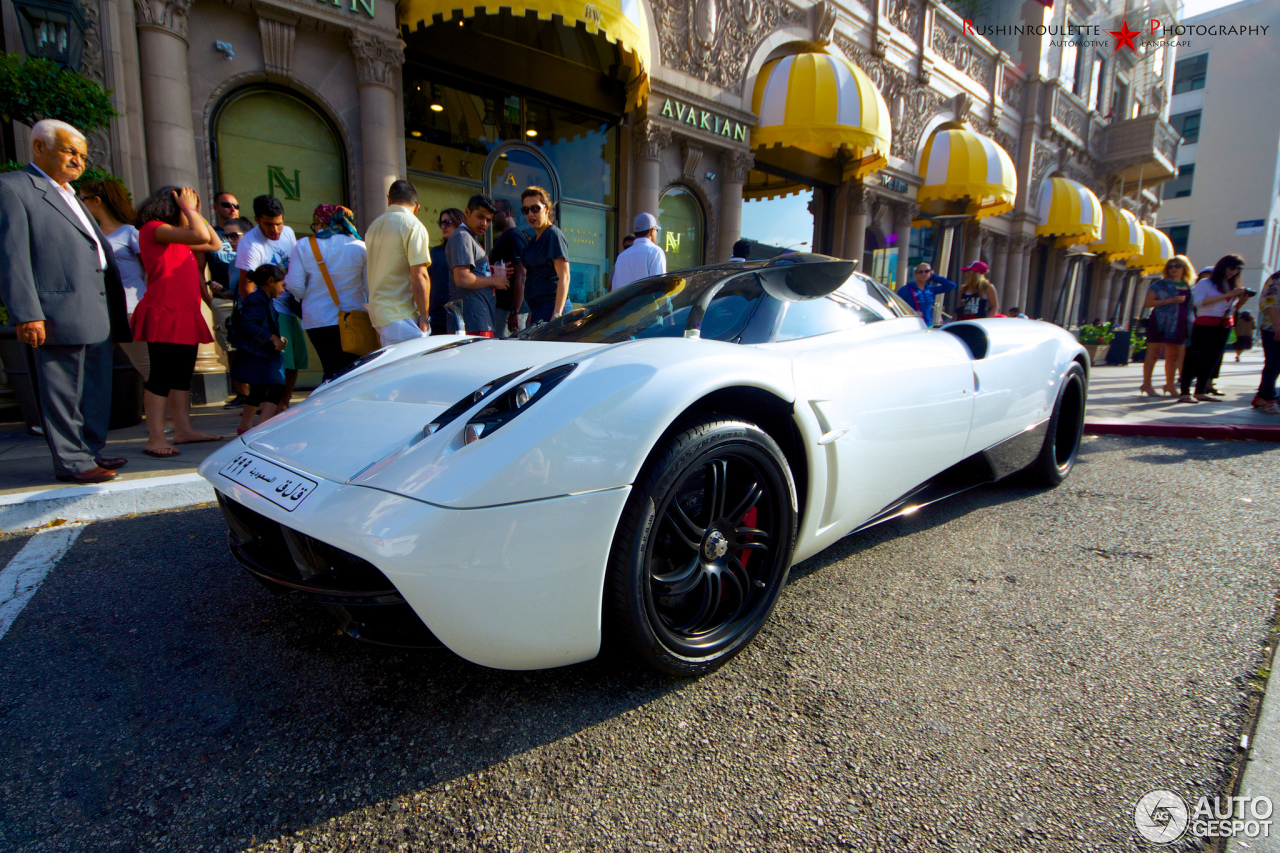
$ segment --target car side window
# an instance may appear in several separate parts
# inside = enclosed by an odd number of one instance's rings
[[[884,296],[877,291],[878,285],[872,280],[859,274],[854,274],[841,286],[837,292],[846,298],[858,303],[876,314],[878,319],[895,319],[899,316]]]
[[[879,313],[844,295],[843,289],[824,298],[788,303],[775,338],[777,342],[819,336],[849,329],[867,323],[885,319]]]
[[[885,304],[900,317],[918,317],[917,312],[891,289],[886,287],[871,279],[870,283],[871,291],[878,296],[879,300]]]

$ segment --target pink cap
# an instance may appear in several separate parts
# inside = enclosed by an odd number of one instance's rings
[[[982,261],[977,261],[970,265],[962,268],[962,272],[974,271],[983,274],[987,273],[989,269],[988,264]]]

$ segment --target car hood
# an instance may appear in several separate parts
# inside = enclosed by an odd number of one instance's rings
[[[413,351],[399,358],[394,348],[386,354],[387,362],[318,390],[309,397],[246,435],[244,440],[258,452],[333,481],[348,482],[381,461],[388,461],[423,439],[423,428],[445,410],[491,381],[515,372],[573,360],[574,355],[602,348],[593,344],[483,340],[441,350]]]

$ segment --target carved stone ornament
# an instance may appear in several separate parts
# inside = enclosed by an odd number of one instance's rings
[[[913,0],[887,0],[887,10],[889,23],[918,43],[920,39],[920,35],[923,18],[921,5]]]
[[[641,159],[658,159],[665,148],[670,145],[672,138],[672,131],[650,119],[644,119],[636,127],[634,133],[634,142],[636,156]]]
[[[185,40],[187,36],[188,12],[194,0],[135,0],[137,15],[137,25],[141,28],[151,28],[163,30]]]
[[[834,34],[836,45],[869,76],[889,105],[893,135],[890,153],[904,160],[910,160],[915,156],[925,124],[950,101],[932,90],[913,75],[889,62],[886,58],[874,55],[859,47],[852,39],[838,31]]]
[[[856,215],[870,215],[879,197],[878,193],[871,187],[861,182],[856,182],[850,188],[849,197],[850,211]]]
[[[296,22],[288,22],[260,16],[258,21],[262,47],[264,67],[268,77],[289,77],[292,71],[293,49],[296,30]]]
[[[652,6],[657,25],[662,64],[714,85],[741,94],[748,62],[758,46],[772,31],[785,26],[804,26],[809,13],[784,0],[653,0]]]
[[[959,122],[964,122],[973,106],[973,97],[966,92],[959,92],[952,100],[952,107],[954,115],[954,119]]]
[[[105,64],[103,56],[100,19],[97,0],[80,0],[80,5],[86,24],[81,60],[80,72],[86,77],[104,88],[107,88]],[[111,149],[109,130],[101,129],[86,138],[91,163],[98,164],[107,163]],[[119,111],[124,112],[118,96],[112,100]]]
[[[932,37],[932,47],[944,60],[982,85],[990,92],[994,83],[995,58],[977,49],[957,33],[952,32],[942,24],[935,22]]]
[[[703,150],[701,146],[695,145],[685,141],[682,145],[683,162],[682,175],[687,180],[696,180],[697,176],[697,172],[703,156]]]
[[[895,222],[896,226],[895,230],[904,230],[918,217],[920,210],[920,206],[914,202],[908,202],[906,203],[900,203],[895,206]]]
[[[744,183],[751,169],[754,165],[754,155],[751,151],[734,150],[723,152],[720,159],[721,164],[720,168],[722,181]]]
[[[1057,165],[1058,155],[1050,144],[1037,140],[1035,144],[1032,166],[1032,171],[1028,197],[1033,200],[1038,197],[1038,193],[1041,182],[1048,173]]]
[[[814,42],[822,46],[830,45],[838,15],[837,9],[831,0],[821,0],[813,6],[814,25]]]
[[[353,30],[350,35],[350,43],[357,70],[357,80],[359,85],[376,84],[394,88],[394,71],[404,63],[403,46],[399,40]]]
[[[1004,102],[1021,111],[1023,107],[1023,100],[1026,88],[1026,80],[1007,69],[1002,77],[1001,92],[1001,98]]]

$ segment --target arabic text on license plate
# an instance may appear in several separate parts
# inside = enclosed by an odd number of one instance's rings
[[[220,470],[221,474],[232,481],[247,488],[288,511],[292,511],[316,488],[316,483],[285,468],[246,452],[242,452]]]

